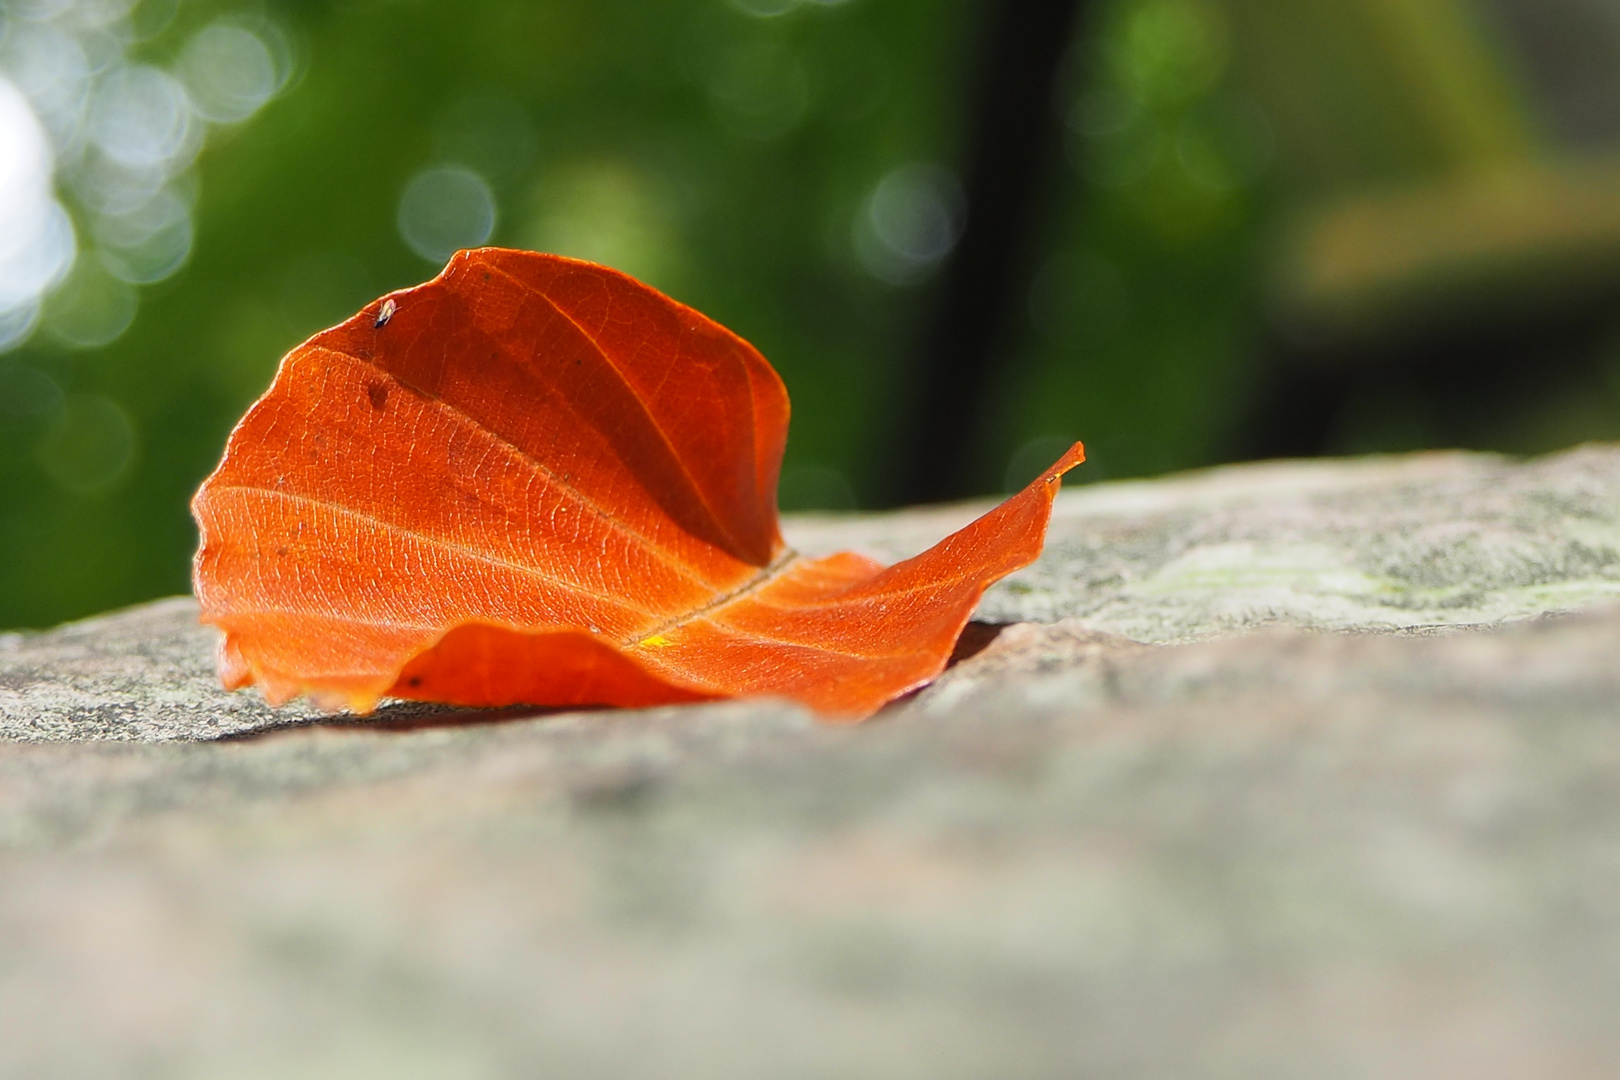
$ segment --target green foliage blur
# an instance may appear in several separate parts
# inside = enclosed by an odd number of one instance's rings
[[[216,461],[227,432],[293,345],[385,291],[427,279],[439,269],[402,234],[402,196],[423,171],[449,166],[477,174],[494,200],[490,243],[566,253],[614,265],[697,307],[753,341],[784,375],[795,409],[781,491],[784,509],[862,507],[877,498],[888,419],[905,406],[904,364],[927,308],[933,254],[900,247],[885,263],[884,182],[960,166],[977,7],[968,0],[265,0],[143,0],[135,12],[163,29],[130,46],[132,58],[167,65],[214,19],[244,16],[272,24],[286,45],[290,80],[255,116],[211,130],[189,180],[195,239],[183,270],[138,290],[139,309],[128,329],[105,346],[74,347],[45,327],[0,360],[0,398],[48,379],[40,407],[0,407],[0,626],[38,626],[189,588],[190,494]],[[1448,30],[1453,0],[1367,0],[1406,28],[1334,26],[1355,0],[1103,0],[1091,5],[1053,101],[1067,141],[1031,271],[1027,303],[1006,334],[978,486],[987,493],[1022,483],[1074,438],[1084,438],[1093,458],[1077,480],[1137,476],[1217,462],[1230,454],[1233,423],[1261,378],[1278,223],[1349,191],[1455,173],[1455,164],[1538,153],[1506,66]],[[1390,61],[1444,82],[1409,86],[1313,55],[1388,57],[1387,37],[1425,44]],[[1404,102],[1456,99],[1449,112],[1413,119]],[[1360,138],[1346,162],[1321,150],[1348,145],[1321,125]],[[1557,422],[1532,447],[1589,431]],[[1344,446],[1389,448],[1348,431]],[[1322,105],[1288,111],[1314,92]]]

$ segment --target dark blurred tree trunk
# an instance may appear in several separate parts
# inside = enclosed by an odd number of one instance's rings
[[[998,369],[998,349],[1006,343],[1030,280],[1036,239],[1060,157],[1061,121],[1053,107],[1054,82],[1088,0],[983,0],[965,157],[961,168],[968,208],[965,230],[937,280],[931,311],[918,339],[903,400],[887,500],[894,504],[939,501],[975,494],[973,455],[982,452],[985,423]]]

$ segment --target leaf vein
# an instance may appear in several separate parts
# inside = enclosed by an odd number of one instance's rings
[[[635,541],[659,560],[686,579],[707,588],[713,588],[713,583],[696,573],[674,552],[662,546],[616,517],[608,510],[557,474],[553,469],[512,441],[437,395],[405,382],[392,372],[377,363],[328,348],[329,353],[365,367],[412,389],[454,421],[481,433],[497,444],[507,447],[518,457],[529,464],[553,487],[571,498],[576,504],[592,513],[616,531]]]
[[[368,523],[391,534],[408,538],[448,551],[455,552],[484,563],[517,571],[567,591],[648,617],[657,617],[664,614],[626,602],[620,598],[594,592],[578,584],[546,573],[538,568],[491,555],[448,539],[396,524],[358,510],[305,495],[237,484],[215,487],[215,492],[239,491],[316,506]]]
[[[499,267],[489,267],[521,288],[529,289],[570,325],[597,353],[608,368],[614,373],[636,403],[668,450],[672,459],[688,482],[698,502],[711,522],[740,552],[743,548],[741,542],[711,505],[666,431],[620,367],[613,360],[598,339],[550,297],[533,289]]]

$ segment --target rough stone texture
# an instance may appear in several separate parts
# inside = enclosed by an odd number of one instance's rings
[[[218,692],[189,600],[166,601],[41,634],[7,637],[0,652],[0,1077],[1247,1077],[1610,1077],[1620,1064],[1620,605],[1620,450],[1591,448],[1522,466],[1474,455],[1246,468],[1151,483],[1089,487],[1063,495],[1048,556],[987,599],[986,613],[1042,622],[975,631],[973,654],[920,694],[859,728],[832,727],[772,702],[530,718],[395,708],[376,721],[326,720]],[[854,546],[896,555],[927,545],[963,509],[794,523],[801,547]]]
[[[1575,609],[1603,598],[1620,599],[1620,451],[1595,445],[1525,464],[1483,454],[1443,453],[1323,464],[1293,462],[1224,468],[1167,480],[1073,488],[1060,494],[1042,561],[991,590],[979,614],[995,621],[1081,619],[1086,626],[1153,643],[1183,642],[1269,625],[1338,630],[1393,630],[1487,624],[1546,612]],[[852,547],[887,559],[913,554],[975,514],[977,506],[917,513],[875,530],[858,518],[800,524],[795,539],[803,550],[820,552]]]

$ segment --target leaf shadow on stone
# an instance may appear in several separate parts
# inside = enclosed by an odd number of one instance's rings
[[[263,737],[318,728],[384,734],[413,732],[435,728],[456,728],[493,725],[566,714],[608,711],[608,706],[461,708],[411,701],[393,701],[380,706],[370,715],[345,713],[291,718],[284,722],[267,725],[253,730],[229,733],[207,741],[220,742],[238,742],[253,741]]]

